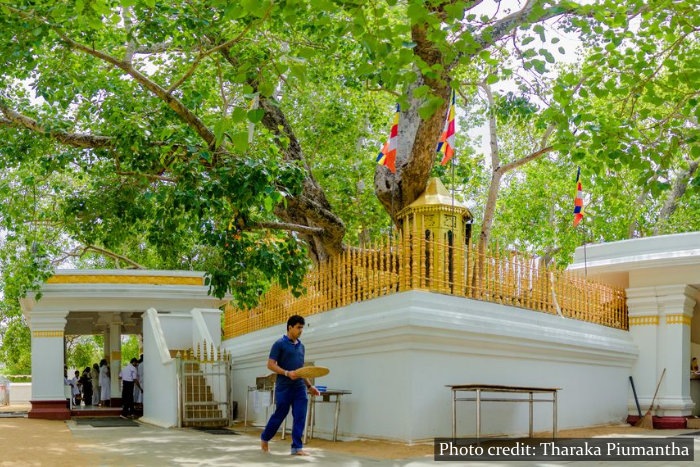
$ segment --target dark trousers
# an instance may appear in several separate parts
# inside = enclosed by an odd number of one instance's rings
[[[305,426],[305,422],[308,402],[306,386],[302,385],[275,387],[275,398],[276,408],[261,435],[261,440],[268,441],[273,437],[288,414],[291,407],[293,417],[291,449],[292,453],[302,449],[302,437]]]
[[[134,414],[134,402],[133,398],[134,382],[132,381],[122,381],[122,416],[129,416]]]

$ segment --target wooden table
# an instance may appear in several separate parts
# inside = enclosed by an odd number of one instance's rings
[[[529,405],[529,436],[533,437],[533,403],[540,402],[552,403],[553,423],[553,438],[557,437],[557,392],[562,388],[550,388],[515,386],[474,384],[462,384],[458,385],[446,385],[452,390],[452,438],[456,438],[457,412],[457,401],[472,401],[476,402],[476,439],[480,438],[481,426],[481,402],[527,402]],[[513,397],[481,397],[485,393],[504,393],[517,394]],[[470,397],[459,397],[459,392],[474,392],[476,396]],[[534,394],[543,394],[550,397],[544,398],[535,398]],[[516,396],[519,394],[528,394],[527,398]]]

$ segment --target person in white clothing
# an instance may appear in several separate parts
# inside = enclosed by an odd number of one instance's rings
[[[110,372],[108,363],[106,359],[102,359],[100,362],[99,384],[100,386],[100,406],[105,407],[109,407],[111,400],[111,383]]]
[[[99,371],[99,367],[97,363],[94,363],[90,371],[90,378],[92,382],[93,387],[92,400],[92,405],[97,406],[100,404],[100,392]]]
[[[138,380],[140,384],[140,387],[134,386],[134,403],[136,408],[142,409],[143,401],[143,355],[142,353],[138,362],[137,370],[137,374]]]
[[[122,411],[121,418],[134,418],[134,404],[133,395],[135,386],[141,388],[139,383],[137,370],[138,362],[137,358],[132,358],[127,366],[122,369],[120,376],[122,380]]]
[[[74,373],[75,376],[70,381],[72,391],[73,401],[74,406],[80,407],[81,403],[81,393],[79,385],[80,372],[76,369]]]

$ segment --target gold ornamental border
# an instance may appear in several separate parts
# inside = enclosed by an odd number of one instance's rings
[[[659,324],[659,316],[629,316],[629,326],[639,326],[650,325],[655,326]]]
[[[36,331],[32,331],[32,338],[53,338],[57,337],[64,338],[64,330],[38,330]]]
[[[79,284],[84,283],[95,284],[99,283],[106,284],[138,284],[161,285],[185,285],[200,286],[204,285],[204,278],[200,276],[187,276],[183,277],[148,275],[141,276],[133,275],[88,275],[68,274],[66,275],[54,275],[47,280],[47,283],[54,284]]]
[[[678,324],[690,326],[692,318],[690,316],[683,314],[673,314],[669,315],[666,315],[666,324]]]

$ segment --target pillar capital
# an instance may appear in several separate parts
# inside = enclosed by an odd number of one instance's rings
[[[693,315],[693,311],[696,303],[695,297],[698,290],[693,287],[688,285],[682,286],[671,286],[657,287],[658,294],[659,309],[660,313],[668,316],[673,315],[682,315],[687,318],[687,324],[690,325],[690,319]]]
[[[657,286],[633,288],[628,288],[626,291],[629,314],[632,322],[637,321],[641,322],[637,324],[658,324],[659,320],[641,319],[632,319],[644,317],[682,314],[692,318],[693,313],[693,309],[696,303],[695,297],[698,291],[694,287],[684,284],[676,284],[678,285]]]
[[[630,318],[630,325],[636,324],[634,318],[649,317],[657,317],[653,323],[647,319],[643,324],[658,324],[658,304],[656,293],[653,287],[642,287],[640,288],[630,288],[626,289],[627,302],[628,308],[628,314]]]
[[[36,310],[32,311],[29,320],[29,325],[33,336],[36,332],[37,335],[46,333],[46,331],[61,331],[61,336],[50,336],[51,337],[63,337],[63,333],[67,320],[69,310],[65,309],[53,309],[51,310]]]

